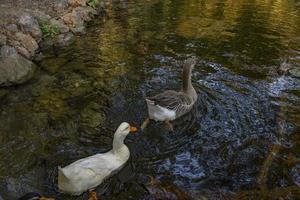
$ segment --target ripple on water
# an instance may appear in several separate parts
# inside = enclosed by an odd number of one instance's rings
[[[259,171],[259,167],[267,153],[269,144],[276,142],[275,112],[268,100],[268,94],[259,83],[252,83],[246,78],[241,76],[237,76],[223,69],[221,65],[209,63],[205,67],[213,67],[217,72],[212,74],[208,73],[204,80],[199,80],[195,86],[199,95],[198,101],[192,112],[174,122],[175,126],[175,133],[167,133],[162,124],[157,123],[150,125],[145,132],[142,139],[136,145],[140,146],[143,150],[137,155],[135,163],[143,173],[153,173],[153,171],[158,173],[157,178],[167,181],[173,182],[179,186],[189,189],[202,189],[207,188],[212,189],[212,184],[218,182],[231,188],[251,186],[255,183],[255,176]],[[151,88],[144,87],[151,92]],[[155,76],[155,70],[152,75]]]

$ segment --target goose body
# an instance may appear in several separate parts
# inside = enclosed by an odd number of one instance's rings
[[[197,94],[192,84],[191,80],[192,70],[196,63],[196,59],[189,59],[185,61],[183,68],[183,83],[181,91],[168,90],[154,96],[146,98],[146,101],[148,109],[149,118],[156,121],[172,121],[176,119],[189,112],[192,108],[197,99]]]
[[[81,159],[63,168],[59,167],[58,176],[58,187],[63,193],[67,193],[73,195],[79,195],[84,192],[88,190],[93,189],[103,182],[103,180],[107,178],[117,171],[122,168],[129,158],[130,156],[130,152],[126,145],[124,144],[124,140],[128,133],[134,129],[129,124],[124,122],[119,127],[115,133],[113,143],[113,149],[105,153],[99,154],[94,155],[86,158]]]

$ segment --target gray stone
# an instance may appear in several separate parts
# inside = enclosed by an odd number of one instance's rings
[[[0,35],[0,46],[2,46],[6,45],[6,43],[7,37],[5,35],[1,34]]]
[[[16,55],[17,53],[15,49],[11,47],[7,46],[3,46],[1,49],[1,58],[5,58],[7,57]]]
[[[42,23],[47,23],[51,18],[51,16],[46,14],[42,12],[38,12],[40,13],[37,13],[36,18]]]
[[[41,62],[45,57],[45,55],[44,54],[40,52],[41,53],[36,54],[33,59],[34,59],[35,62]]]
[[[65,46],[71,44],[74,40],[74,35],[72,33],[68,32],[69,33],[57,35],[59,36],[56,38],[56,44],[59,46]]]
[[[300,68],[294,68],[290,70],[289,69],[289,73],[292,74],[290,75],[296,78],[300,78]]]
[[[68,0],[69,5],[73,7],[84,6],[86,6],[86,0]]]
[[[40,29],[39,25],[37,21],[33,16],[28,13],[25,13],[21,15],[19,19],[19,24],[23,32],[31,34],[32,36],[36,38],[40,38],[42,37],[42,33]]]
[[[60,0],[59,2],[55,3],[54,8],[54,10],[58,12],[59,13],[61,13],[65,11],[68,7],[68,0]]]
[[[54,39],[50,38],[45,39],[47,40],[43,40],[39,43],[40,47],[41,50],[44,51],[52,47],[53,47],[54,43]]]
[[[66,24],[70,27],[76,27],[83,26],[83,22],[84,22],[81,18],[80,13],[76,12],[76,10],[74,10],[70,13],[65,14],[62,18],[65,23]]]
[[[18,52],[19,53],[23,56],[28,59],[32,56],[31,55],[26,48],[18,46],[17,45],[16,49]]]
[[[12,39],[9,43],[10,45],[14,47],[19,46],[21,45],[19,41],[13,40]]]
[[[88,11],[89,14],[94,15],[98,15],[98,14],[97,10],[93,8],[88,6],[89,7],[84,8]]]
[[[25,83],[27,81],[33,76],[36,68],[36,65],[32,62],[26,59],[18,54],[15,48],[7,46],[3,46],[1,49],[0,68],[0,86],[8,86]]]
[[[60,32],[61,33],[65,33],[69,32],[70,29],[69,28],[63,21],[62,19],[57,20],[55,19],[51,19],[50,22],[51,25],[54,26],[58,27]]]
[[[71,31],[75,34],[77,35],[84,34],[86,29],[84,28],[86,27],[82,25],[82,26],[71,28]]]
[[[13,33],[18,31],[18,28],[16,24],[8,24],[6,27],[7,30],[11,32],[13,32]]]
[[[90,21],[91,19],[92,14],[89,12],[92,10],[88,9],[91,7],[78,7],[74,9],[73,12],[76,12],[80,17],[83,21]]]
[[[20,32],[17,32],[19,33],[15,33],[17,34],[15,35],[18,40],[22,45],[22,46],[28,50],[32,57],[35,53],[35,52],[38,48],[39,47],[37,42],[36,42],[34,38],[31,37],[31,35],[27,35]]]

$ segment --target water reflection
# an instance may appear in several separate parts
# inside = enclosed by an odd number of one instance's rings
[[[182,61],[190,56],[197,56],[199,61],[193,73],[193,81],[199,95],[197,104],[191,113],[174,122],[176,133],[170,134],[161,123],[152,123],[143,134],[130,138],[126,141],[131,151],[131,159],[119,174],[109,179],[97,189],[102,199],[155,199],[155,195],[205,197],[213,199],[246,197],[267,198],[274,194],[280,197],[293,199],[299,192],[298,154],[299,150],[300,111],[299,104],[300,80],[286,75],[278,75],[277,70],[282,58],[289,58],[291,66],[299,67],[300,29],[299,5],[292,1],[263,1],[259,0],[243,1],[169,1],[140,1],[118,2],[108,10],[107,17],[92,24],[87,34],[79,38],[69,47],[49,49],[40,63],[41,69],[34,80],[23,86],[0,90],[0,158],[0,193],[4,198],[13,199],[27,191],[39,191],[49,196],[53,196],[59,199],[83,199],[85,195],[78,198],[60,194],[57,189],[56,182],[57,167],[97,152],[103,152],[110,149],[114,130],[121,121],[127,121],[136,125],[140,124],[146,116],[146,107],[143,97],[156,93],[165,89],[179,89],[181,82]],[[148,175],[158,179],[160,184],[149,185]]]

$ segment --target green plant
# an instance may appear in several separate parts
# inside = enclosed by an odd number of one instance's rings
[[[57,35],[59,31],[59,28],[57,26],[44,23],[44,24],[41,25],[41,30],[43,34],[43,37],[47,38],[51,37],[49,38],[53,38],[56,34]]]
[[[98,0],[88,0],[88,5],[95,9],[97,4],[98,4]]]

